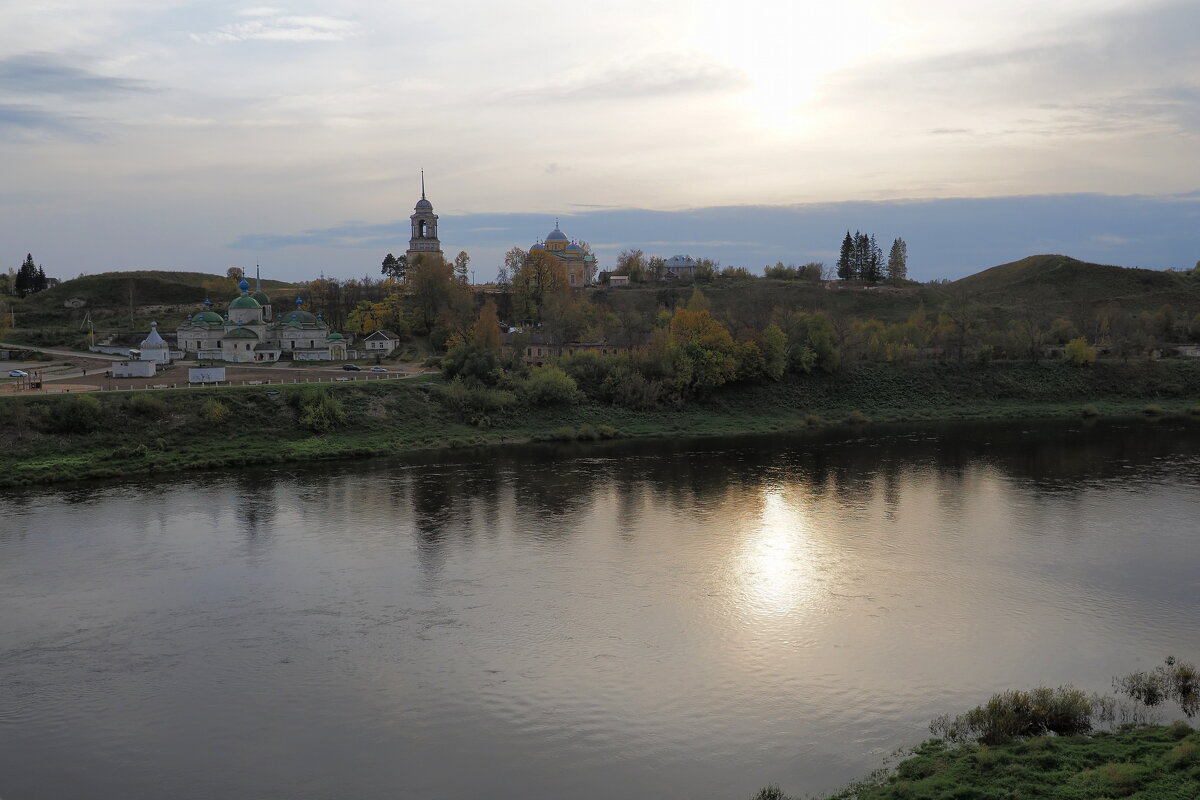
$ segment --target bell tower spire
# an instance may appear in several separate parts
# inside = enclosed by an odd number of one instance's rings
[[[442,251],[437,231],[438,217],[433,211],[432,203],[427,199],[425,190],[424,173],[423,168],[420,173],[421,187],[421,196],[414,208],[414,213],[410,216],[411,228],[411,235],[406,256],[408,263],[412,264],[415,257],[419,255],[436,255],[442,258]]]

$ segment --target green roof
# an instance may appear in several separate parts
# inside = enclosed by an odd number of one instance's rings
[[[257,309],[261,308],[259,302],[249,295],[243,295],[234,299],[229,306],[229,310],[238,309]]]

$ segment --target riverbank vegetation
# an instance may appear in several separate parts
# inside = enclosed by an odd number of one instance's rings
[[[678,405],[658,402],[649,384],[623,386],[610,376],[549,366],[504,372],[504,378],[491,386],[462,377],[463,372],[489,374],[502,363],[494,354],[457,348],[447,362],[460,370],[448,380],[435,375],[405,380],[5,397],[0,400],[0,485],[7,486],[267,463],[396,454],[421,450],[523,442],[822,431],[837,425],[860,431],[865,424],[958,420],[1060,418],[1086,421],[1123,416],[1199,422],[1200,364],[1189,361],[1142,363],[1100,362],[1085,370],[1062,364],[854,364],[832,372],[788,373],[775,382],[725,385]]]
[[[999,692],[986,703],[957,716],[943,716],[931,722],[930,731],[938,737],[922,743],[896,764],[825,798],[829,800],[999,800],[1014,798],[1047,798],[1051,800],[1096,800],[1126,797],[1149,800],[1188,799],[1200,796],[1200,732],[1183,720],[1166,725],[1149,723],[1155,709],[1171,702],[1190,720],[1200,709],[1200,672],[1189,662],[1169,658],[1157,668],[1113,679],[1114,694],[1089,693],[1071,686]],[[790,800],[778,786],[770,786],[757,793],[752,800]]]

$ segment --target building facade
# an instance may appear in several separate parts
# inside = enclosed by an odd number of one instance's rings
[[[321,317],[303,309],[303,301],[297,297],[294,310],[273,315],[273,305],[269,297],[260,289],[251,294],[246,279],[239,284],[240,294],[230,302],[227,314],[223,317],[211,309],[212,304],[206,300],[204,311],[190,317],[177,329],[177,342],[180,350],[199,359],[239,363],[277,361],[282,358],[316,361],[345,360],[347,353],[347,342],[341,334],[331,330]]]
[[[555,227],[542,241],[537,242],[530,248],[530,252],[543,251],[553,255],[563,263],[566,268],[568,283],[571,288],[581,288],[587,285],[590,275],[594,273],[595,258],[577,242],[569,239],[560,229],[557,219]]]

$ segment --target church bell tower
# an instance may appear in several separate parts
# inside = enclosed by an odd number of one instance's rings
[[[425,192],[423,169],[421,175],[421,197],[414,207],[414,213],[410,216],[411,226],[411,236],[405,257],[410,265],[416,256],[433,254],[441,258],[443,255],[437,233],[437,224],[438,216],[433,213],[433,207],[426,197]]]

